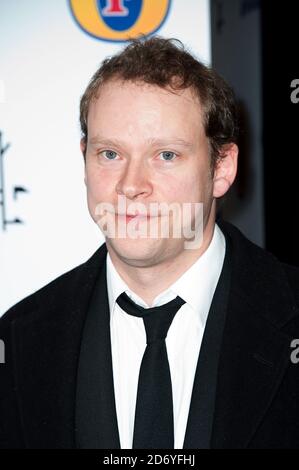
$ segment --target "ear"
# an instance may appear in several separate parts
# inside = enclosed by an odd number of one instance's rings
[[[236,177],[237,172],[238,152],[238,147],[235,143],[231,143],[223,146],[221,153],[221,157],[217,163],[214,172],[213,195],[215,198],[219,198],[223,196],[229,189],[233,183]]]
[[[81,138],[80,143],[80,148],[83,155],[84,161],[85,163],[86,159],[86,142],[85,138]],[[85,164],[85,167],[84,182],[86,186],[86,166]]]
[[[86,150],[86,140],[85,138],[81,138],[80,143],[80,148],[84,158],[85,160]]]

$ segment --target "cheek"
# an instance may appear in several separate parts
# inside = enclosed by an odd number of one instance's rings
[[[109,193],[108,175],[101,171],[101,172],[89,169],[86,173],[87,200],[88,207],[91,218],[93,219],[96,224],[99,220],[98,209],[98,205],[102,203],[109,203],[111,199],[109,197],[110,191]]]
[[[163,193],[164,199],[168,201],[179,202],[201,202],[203,192],[202,189],[202,181],[198,172],[195,171],[187,173],[178,175],[174,178],[165,178],[160,186]]]
[[[210,204],[213,196],[213,182],[211,178],[207,176],[203,177],[204,176],[195,172],[193,175],[178,182],[170,188],[171,200],[181,202],[196,202],[203,203],[205,206]]]
[[[98,171],[100,170],[89,169],[91,170],[87,170],[86,177],[87,192],[90,199],[100,201],[105,201],[110,193],[113,186],[113,182],[111,180],[111,174],[104,170]]]

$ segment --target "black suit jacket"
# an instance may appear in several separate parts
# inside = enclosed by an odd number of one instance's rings
[[[219,348],[219,357],[212,427],[209,448],[299,448],[299,366],[291,362],[291,341],[299,338],[299,269],[281,264],[277,259],[249,241],[232,225],[222,222],[220,226],[231,248],[230,255],[231,276],[227,296],[226,317],[224,329]],[[5,343],[5,364],[0,364],[0,448],[76,448],[76,404],[77,382],[82,335],[86,318],[96,281],[105,263],[107,248],[103,244],[88,261],[63,275],[10,309],[0,320],[0,337]],[[119,448],[113,388],[111,354],[107,354],[109,344],[104,344],[99,366],[104,380],[100,396],[108,429],[101,430],[103,436],[110,436],[109,448]],[[189,413],[190,424],[188,433],[196,438],[197,424]],[[192,412],[196,417],[196,410],[193,405]],[[107,303],[107,299],[99,300]]]

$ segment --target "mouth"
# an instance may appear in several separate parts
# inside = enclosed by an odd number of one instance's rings
[[[128,223],[134,219],[134,220],[139,221],[148,221],[154,218],[156,218],[156,216],[147,215],[143,214],[138,214],[138,213],[136,214],[117,214],[117,218],[118,216],[122,222],[123,221],[125,220],[126,223]]]

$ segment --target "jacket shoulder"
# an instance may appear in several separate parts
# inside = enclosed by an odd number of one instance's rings
[[[249,240],[237,227],[223,220],[219,220],[218,224],[228,239],[232,240],[235,262],[235,268],[238,274],[238,286],[241,286],[245,292],[250,292],[250,295],[253,299],[259,296],[264,299],[267,297],[273,309],[278,301],[282,306],[287,303],[295,308],[299,306],[299,267],[284,263],[273,254]]]

